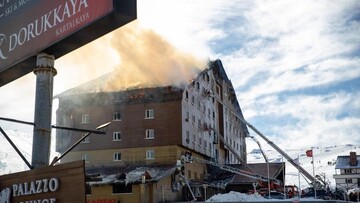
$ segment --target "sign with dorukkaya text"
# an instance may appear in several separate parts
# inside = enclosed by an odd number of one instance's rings
[[[0,177],[0,203],[57,203],[84,202],[86,201],[85,194],[85,184],[84,161],[75,162],[42,168],[24,172],[1,176]]]
[[[0,0],[0,86],[4,85],[32,71],[35,65],[36,59],[36,54],[43,51],[53,55],[57,58],[99,37],[135,19],[136,19],[136,0],[42,0]]]

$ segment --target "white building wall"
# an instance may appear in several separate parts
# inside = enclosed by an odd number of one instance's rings
[[[246,160],[245,134],[241,128],[241,124],[237,114],[233,105],[228,99],[228,82],[224,81],[217,82],[211,69],[203,72],[189,85],[184,88],[182,104],[182,118],[184,122],[182,126],[183,133],[182,141],[183,145],[197,152],[216,159],[216,151],[220,152],[219,144],[214,144],[216,137],[213,131],[209,130],[213,128],[219,131],[218,121],[219,115],[217,106],[216,106],[219,101],[223,106],[223,121],[219,121],[224,123],[224,138],[238,153],[241,156]],[[220,162],[234,163],[240,163],[231,152],[230,155]],[[221,91],[222,95],[216,94],[220,91],[216,88],[222,88]]]

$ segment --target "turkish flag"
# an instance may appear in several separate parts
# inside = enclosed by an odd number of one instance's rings
[[[307,150],[306,152],[306,156],[309,157],[313,157],[313,151],[311,150]]]

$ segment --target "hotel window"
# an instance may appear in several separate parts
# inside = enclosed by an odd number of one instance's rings
[[[90,115],[88,114],[83,114],[82,117],[82,123],[90,123]]]
[[[146,159],[155,159],[155,154],[154,150],[147,150],[146,153]]]
[[[85,194],[87,195],[91,195],[92,194],[92,190],[91,185],[87,183],[85,186]]]
[[[190,140],[190,135],[188,129],[186,132],[186,143],[189,144]]]
[[[345,174],[349,174],[353,173],[352,169],[345,169],[344,173],[345,171]]]
[[[86,137],[86,138],[81,141],[81,143],[89,143],[90,141],[89,136]],[[84,139],[85,134],[81,136],[83,137]]]
[[[200,83],[198,82],[196,82],[196,88],[199,92],[200,90]]]
[[[189,96],[188,91],[185,91],[185,99],[188,100]]]
[[[189,112],[187,110],[185,120],[187,123],[189,120]]]
[[[154,129],[147,129],[145,134],[146,134],[145,138],[148,139],[154,139]]]
[[[194,106],[195,101],[195,97],[193,96],[191,96],[191,102]]]
[[[81,156],[81,160],[84,160],[86,162],[84,163],[89,163],[89,156],[86,154],[82,154]]]
[[[116,112],[114,113],[113,114],[113,120],[116,121],[121,121],[121,113],[120,112]]]
[[[115,152],[113,155],[113,160],[116,161],[121,161],[121,153],[119,152]]]
[[[192,115],[192,123],[194,126],[196,122],[196,118],[195,115]]]
[[[154,109],[149,109],[145,110],[145,119],[150,119],[154,118]]]
[[[121,141],[122,139],[121,132],[119,131],[115,132],[113,132],[113,140],[111,141]]]
[[[349,178],[344,180],[346,181],[344,182],[348,183],[352,183],[352,179]]]

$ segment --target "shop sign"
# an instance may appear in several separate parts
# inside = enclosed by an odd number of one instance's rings
[[[29,171],[0,176],[0,203],[49,203],[72,202],[85,202],[85,183],[84,162],[82,161],[46,167]]]
[[[136,19],[136,0],[58,0],[54,1],[42,0],[0,0],[0,86],[20,77],[27,73],[31,72],[35,65],[36,58],[36,54],[43,51],[53,55],[57,58],[129,22]]]

